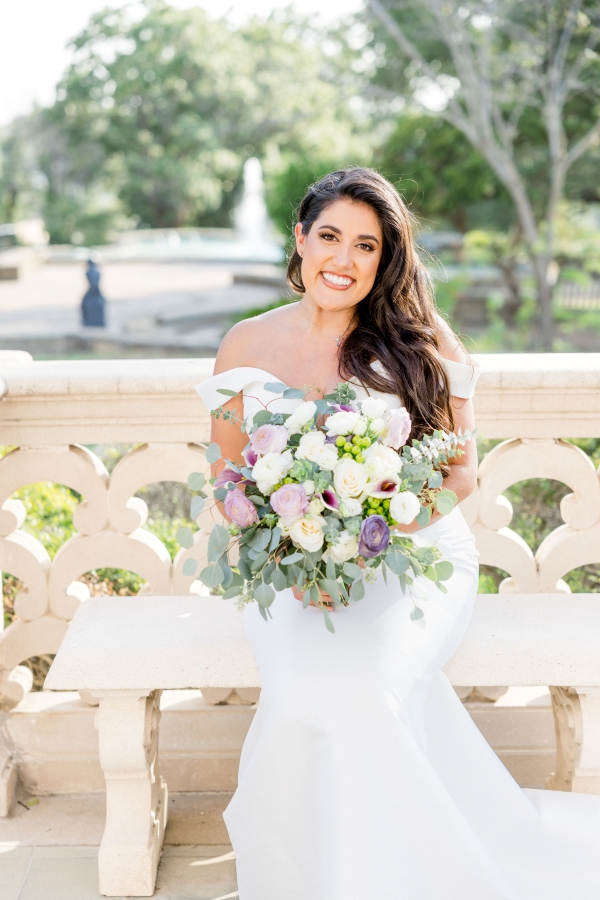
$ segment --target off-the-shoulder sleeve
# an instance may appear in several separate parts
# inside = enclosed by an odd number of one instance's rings
[[[252,383],[259,382],[278,381],[264,370],[252,367],[237,367],[211,377],[196,385],[195,389],[200,396],[208,411],[210,411],[227,402],[229,398],[223,394],[219,393],[219,389],[224,389],[239,392]]]
[[[477,381],[481,373],[481,368],[456,362],[452,360],[443,359],[447,372],[449,378],[451,395],[457,397],[464,399],[469,399],[473,397]]]

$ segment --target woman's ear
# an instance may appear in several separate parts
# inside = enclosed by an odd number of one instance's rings
[[[301,258],[303,257],[305,241],[305,237],[301,223],[297,223],[294,231],[295,235],[296,247],[298,254]]]

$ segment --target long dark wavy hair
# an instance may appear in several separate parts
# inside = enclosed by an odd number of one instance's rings
[[[378,217],[383,237],[382,257],[371,292],[356,307],[353,321],[341,343],[339,354],[339,374],[342,379],[357,378],[365,387],[400,396],[412,419],[411,437],[417,438],[436,429],[454,430],[454,419],[450,401],[449,380],[438,349],[438,324],[431,280],[417,254],[414,243],[411,216],[400,195],[391,183],[376,171],[362,167],[350,167],[330,173],[311,186],[298,207],[296,217],[305,235],[323,211],[336,200],[345,199],[371,207]],[[305,292],[302,276],[302,259],[294,249],[288,264],[288,280],[294,291],[301,294]],[[377,359],[383,368],[379,371],[370,365]]]

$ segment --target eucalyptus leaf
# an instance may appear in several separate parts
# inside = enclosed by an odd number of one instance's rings
[[[336,568],[335,562],[329,557],[326,564],[326,575],[327,579],[331,579],[331,580],[335,581],[337,577]]]
[[[268,549],[271,554],[275,549],[276,549],[280,542],[282,533],[280,526],[276,526],[273,530],[271,534],[271,538]]]
[[[291,555],[286,557],[281,560],[280,565],[287,566],[293,564],[302,560],[303,556],[300,552],[296,552]]]
[[[221,459],[221,448],[217,443],[213,442],[208,445],[205,454],[207,463],[214,464]]]
[[[354,563],[346,562],[343,566],[343,571],[355,581],[362,578],[363,571],[362,571],[361,567]]]
[[[307,590],[304,594],[302,604],[303,608],[307,608],[310,602],[310,591]]]
[[[262,425],[270,423],[272,417],[272,413],[267,410],[259,410],[253,417],[253,424],[260,427]]]
[[[228,493],[228,489],[224,487],[221,487],[214,490],[213,495],[215,499],[219,501],[223,501]]]
[[[446,586],[441,581],[437,581],[436,584],[437,588],[443,593],[447,594],[448,590]]]
[[[191,549],[194,542],[193,537],[193,533],[189,527],[182,527],[177,530],[176,535],[176,539],[181,546],[186,549]]]
[[[410,616],[411,620],[417,624],[421,628],[425,626],[425,616],[423,610],[419,607],[415,606],[412,611]]]
[[[240,558],[238,561],[237,566],[239,570],[242,577],[247,581],[251,580],[252,574],[250,568],[248,564],[244,559]]]
[[[205,501],[204,497],[198,496],[193,496],[190,507],[190,515],[192,519],[196,519],[202,512],[204,507]]]
[[[437,579],[440,581],[445,581],[449,579],[453,574],[454,568],[453,564],[449,561],[445,560],[441,560],[435,564],[436,574],[437,572]]]
[[[250,543],[250,545],[254,551],[263,551],[269,544],[271,536],[271,533],[269,529],[264,528],[262,529],[258,529]]]
[[[335,633],[335,629],[328,612],[325,610],[323,610],[323,613],[327,630],[332,633]]]
[[[287,579],[285,575],[278,566],[273,572],[272,579],[272,583],[276,591],[284,591],[287,587]]]
[[[240,586],[233,584],[225,590],[223,594],[223,599],[231,599],[238,596],[240,591]]]
[[[455,492],[449,489],[442,489],[437,493],[437,497],[445,496],[451,498],[454,504],[458,503],[458,498]]]
[[[261,582],[255,590],[254,593],[254,597],[261,607],[268,607],[274,600],[276,595],[274,589],[269,585]]]
[[[247,495],[249,500],[253,503],[258,507],[262,507],[266,505],[267,502],[262,496],[254,494],[249,494],[251,495]]]
[[[275,570],[276,564],[274,560],[271,560],[265,567],[262,573],[262,577],[265,583],[270,584],[272,580],[272,576]]]
[[[364,584],[362,580],[358,580],[353,583],[350,589],[349,594],[352,601],[358,601],[364,598],[365,594],[365,589]]]
[[[399,576],[403,575],[407,570],[410,564],[407,556],[396,548],[393,548],[387,553],[385,558],[386,564],[393,573]]]
[[[261,615],[265,621],[269,621],[268,620],[267,610],[261,606],[260,607],[260,603],[258,607]]]
[[[442,473],[438,471],[434,471],[429,475],[428,480],[428,487],[432,489],[441,488],[443,481],[443,477]]]
[[[306,581],[306,573],[303,569],[299,569],[296,581],[296,587],[298,591],[302,591],[303,588]],[[296,567],[293,568],[296,569]]]
[[[222,587],[226,590],[232,585],[233,581],[233,572],[231,568],[227,565],[223,565],[224,577],[222,583]]]
[[[194,559],[189,558],[184,561],[182,568],[182,574],[186,577],[192,576],[196,573],[198,566],[198,561]]]
[[[335,600],[339,600],[339,586],[337,582],[333,580],[327,578],[320,580],[319,584],[323,591],[327,593]]]
[[[304,399],[305,395],[304,391],[298,388],[287,388],[283,393],[283,398],[288,399]]]
[[[218,524],[214,526],[209,538],[207,553],[208,562],[215,562],[228,548],[231,538],[229,532],[224,526]]]
[[[256,573],[264,566],[268,559],[268,555],[267,551],[260,551],[257,555],[252,563],[250,567],[252,572]]]
[[[312,584],[310,590],[310,597],[313,603],[318,604],[321,599],[321,595],[318,587],[316,584]]]
[[[447,515],[453,511],[455,504],[453,500],[449,497],[444,495],[442,496],[438,495],[435,499],[436,508],[439,513],[443,515]]]
[[[200,579],[208,588],[215,588],[221,584],[224,576],[223,568],[217,563],[215,563],[202,570],[200,574]]]
[[[188,480],[187,482],[188,486],[191,490],[198,491],[202,490],[206,482],[205,474],[198,472],[193,472],[188,476]]]
[[[269,382],[265,383],[263,387],[266,391],[278,394],[282,393],[287,390],[287,385],[281,382]]]
[[[429,566],[424,569],[424,576],[430,580],[434,582],[437,580],[437,574],[435,569],[433,566]]]
[[[415,521],[422,527],[427,525],[431,517],[431,511],[429,507],[421,507],[419,514],[416,517]]]
[[[237,396],[239,392],[223,388],[219,389],[217,389],[217,392],[226,396],[233,397]]]

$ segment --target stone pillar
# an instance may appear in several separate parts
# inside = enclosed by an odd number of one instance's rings
[[[98,691],[93,694],[99,702],[96,723],[99,733],[100,763],[106,779],[107,809],[106,824],[99,853],[99,892],[105,896],[151,896],[154,892],[157,868],[167,821],[167,788],[158,771],[159,702],[161,691]]]
[[[587,793],[600,794],[600,687],[566,687],[550,686],[555,723],[557,750],[557,765],[556,772],[548,782],[548,787],[553,789]]]

